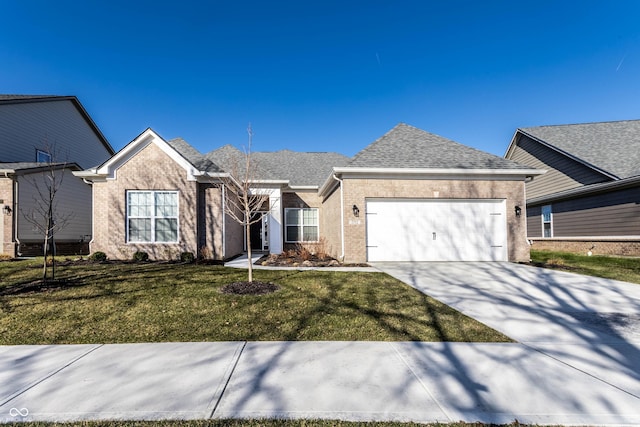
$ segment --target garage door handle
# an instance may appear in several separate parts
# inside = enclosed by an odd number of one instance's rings
[[[432,235],[432,239],[435,240],[436,240],[436,232],[433,232]]]

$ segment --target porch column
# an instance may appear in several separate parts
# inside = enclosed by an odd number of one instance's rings
[[[278,254],[282,253],[283,245],[282,215],[281,198],[281,188],[275,188],[269,194],[270,207],[268,219],[269,249],[270,253],[274,254]]]

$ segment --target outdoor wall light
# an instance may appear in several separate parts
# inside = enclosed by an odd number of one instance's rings
[[[359,217],[359,208],[354,204],[352,208],[353,214],[355,217]]]
[[[10,206],[6,205],[5,205],[3,209],[3,211],[5,214],[6,215],[11,215],[12,210]]]
[[[516,217],[520,217],[522,212],[522,210],[520,206],[515,206],[515,213]]]

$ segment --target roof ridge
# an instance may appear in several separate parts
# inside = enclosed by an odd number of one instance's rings
[[[542,125],[536,126],[532,126],[517,128],[522,130],[529,129],[543,128],[554,127],[558,127],[579,126],[583,125],[606,124],[618,123],[635,122],[640,122],[640,119],[626,119],[622,120],[614,120],[604,121],[586,122],[578,123],[558,124]]]

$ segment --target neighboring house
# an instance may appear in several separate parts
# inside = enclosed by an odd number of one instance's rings
[[[351,159],[336,153],[304,153],[288,151],[252,153],[256,167],[253,191],[269,194],[269,202],[264,206],[263,217],[251,231],[255,248],[279,254],[290,245],[325,243],[330,254],[348,263],[371,261],[411,260],[466,260],[529,261],[529,247],[526,239],[524,182],[542,171],[473,149],[401,123]],[[104,251],[110,258],[129,258],[136,250],[143,250],[156,259],[176,259],[182,251],[217,259],[227,259],[245,251],[242,227],[224,214],[226,184],[236,159],[243,154],[231,146],[225,146],[203,156],[181,139],[167,141],[148,129],[100,167],[74,173],[93,184],[95,228],[91,251]]]
[[[25,220],[25,216],[35,216],[37,199],[41,197],[37,194],[38,186],[44,190],[44,176],[52,167],[58,175],[64,177],[57,195],[57,214],[64,216],[72,215],[72,221],[55,235],[57,254],[70,254],[86,252],[91,233],[91,191],[80,179],[73,176],[70,172],[80,170],[103,162],[115,153],[112,148],[76,97],[65,96],[0,95],[0,254],[17,255],[41,255],[44,236]]]
[[[528,236],[533,242],[534,248],[598,254],[610,254],[640,256],[640,120],[533,127],[517,129],[504,157],[535,168],[547,169],[548,173],[532,182],[527,183],[527,204]]]

